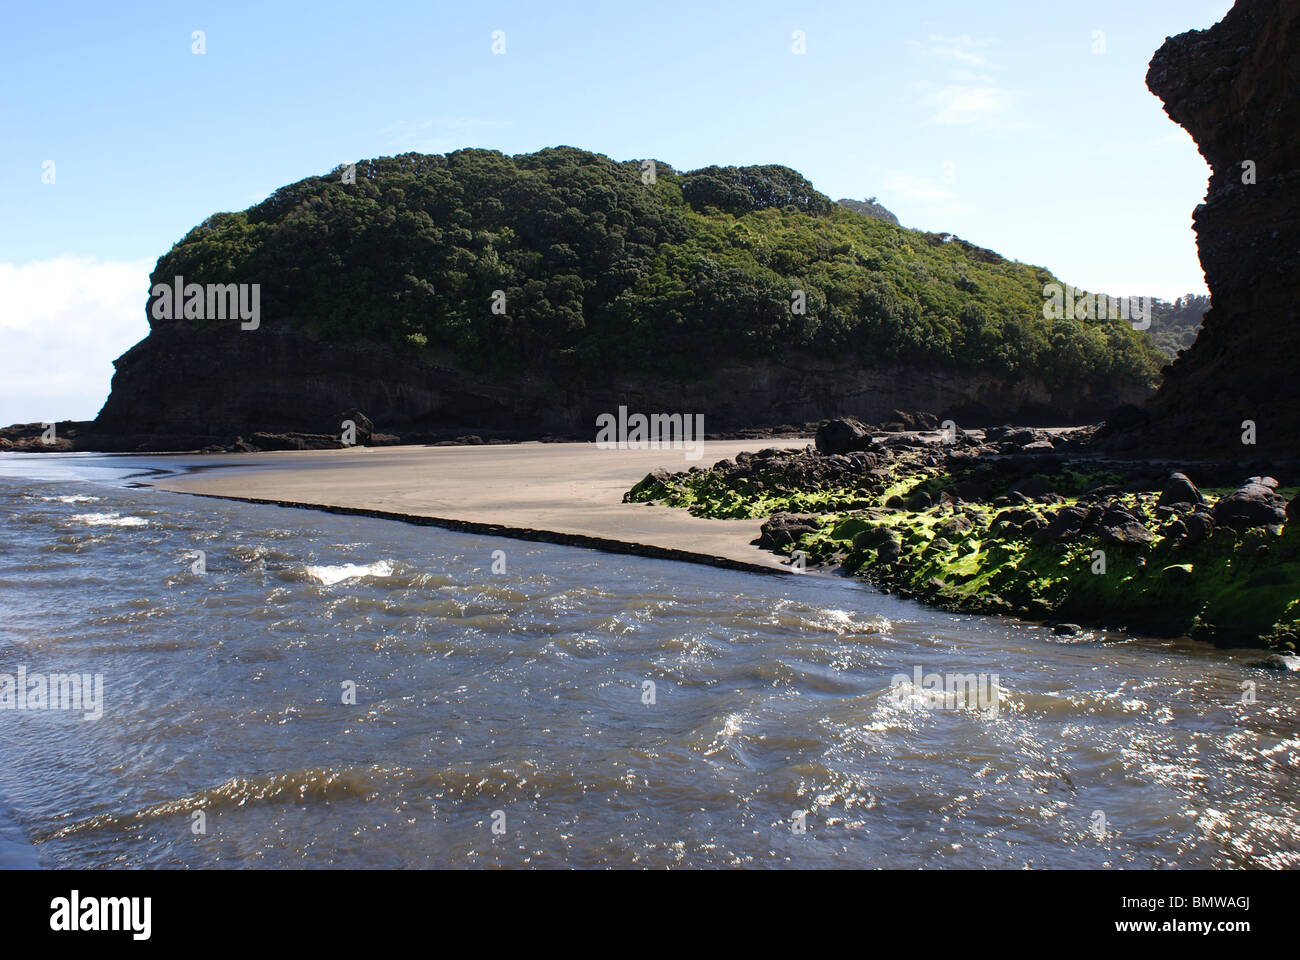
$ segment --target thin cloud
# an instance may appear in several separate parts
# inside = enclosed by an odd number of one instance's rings
[[[954,84],[942,88],[933,95],[933,101],[938,110],[930,118],[931,123],[939,125],[962,125],[1003,126],[1007,124],[1003,119],[1013,108],[1016,95],[1002,87],[988,85],[978,86]]]
[[[931,34],[928,38],[930,44],[929,50],[934,56],[955,61],[970,67],[985,69],[1002,69],[991,62],[982,50],[998,43],[997,38],[975,38],[965,35],[954,37],[947,37]]]
[[[1001,42],[996,37],[946,36],[932,34],[927,37],[926,53],[931,57],[949,62],[947,82],[926,95],[932,111],[927,121],[933,125],[979,127],[987,129],[1006,129],[1029,127],[1028,123],[1015,120],[1011,117],[1018,100],[1018,94],[997,81],[994,75],[1006,69],[990,57],[990,50]]]
[[[910,209],[921,214],[921,219],[939,222],[943,219],[971,213],[973,208],[959,197],[954,189],[937,178],[928,178],[901,171],[890,171],[885,174],[883,182],[884,195],[889,197],[889,204],[897,204],[900,209]]]
[[[378,133],[385,138],[389,146],[401,152],[412,151],[427,153],[444,153],[468,147],[477,147],[482,145],[480,134],[484,130],[501,126],[501,122],[471,117],[436,117],[421,121],[402,120],[381,129]]]

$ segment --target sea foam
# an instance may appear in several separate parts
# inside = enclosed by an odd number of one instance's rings
[[[393,566],[388,560],[382,560],[367,565],[347,564],[333,566],[325,565],[309,565],[305,567],[306,575],[324,585],[332,585],[350,579],[366,577],[389,577],[393,572]]]

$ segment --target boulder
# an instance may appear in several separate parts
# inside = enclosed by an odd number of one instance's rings
[[[1069,538],[1083,528],[1088,511],[1078,506],[1070,506],[1064,508],[1051,518],[1044,528],[1037,532],[1034,537],[1035,541],[1040,543]]]
[[[815,515],[803,514],[777,513],[761,525],[759,546],[769,549],[778,549],[796,543],[803,534],[821,529],[821,521]]]
[[[994,517],[993,525],[1003,524],[1018,528],[1035,517],[1034,511],[1023,508],[1010,508],[1002,511]]]
[[[920,428],[915,416],[912,414],[898,410],[893,411],[891,423],[895,422],[899,424],[906,430],[916,430]]]
[[[957,514],[938,523],[934,527],[936,534],[941,537],[948,537],[957,536],[971,529],[973,525],[971,519],[963,514]]]
[[[1001,438],[1004,443],[1014,446],[1022,447],[1030,443],[1039,441],[1044,439],[1046,435],[1041,431],[1030,428],[1022,427],[1009,429]]]
[[[1285,523],[1287,518],[1287,502],[1271,488],[1261,483],[1248,483],[1219,501],[1213,508],[1213,518],[1216,524],[1224,525],[1240,530],[1256,527],[1274,527]]]
[[[1137,545],[1149,543],[1155,539],[1155,535],[1142,523],[1135,521],[1127,521],[1119,524],[1101,527],[1101,538],[1103,542],[1130,545]]]
[[[1100,535],[1103,542],[1130,545],[1139,545],[1152,542],[1156,537],[1136,515],[1119,505],[1111,505],[1104,512],[1099,522]]]
[[[1198,543],[1212,535],[1214,530],[1214,523],[1210,516],[1204,513],[1194,512],[1183,518],[1181,522],[1186,527],[1185,539],[1187,543],[1192,544]]]
[[[368,444],[374,432],[374,424],[367,416],[358,409],[352,408],[338,414],[335,418],[334,424],[341,433],[343,429],[342,424],[347,421],[351,421],[355,426],[355,443],[363,445]]]
[[[847,453],[866,449],[871,443],[871,437],[866,427],[855,418],[836,418],[824,422],[818,427],[815,438],[816,449],[823,454]]]
[[[1264,660],[1250,662],[1248,666],[1283,672],[1300,672],[1300,656],[1274,653]]]
[[[1172,506],[1176,504],[1183,504],[1194,505],[1202,502],[1203,498],[1198,489],[1185,474],[1176,472],[1171,474],[1165,484],[1158,501],[1158,506]]]
[[[853,537],[852,544],[855,550],[863,550],[876,548],[885,542],[898,536],[890,529],[882,526],[875,526],[864,529]]]
[[[900,537],[896,533],[892,533],[891,538],[882,543],[877,549],[877,556],[880,561],[890,563],[898,559],[902,553],[902,542]]]
[[[931,506],[933,502],[930,496],[923,491],[918,491],[907,498],[906,505],[908,510],[914,512],[919,512],[925,510]]]

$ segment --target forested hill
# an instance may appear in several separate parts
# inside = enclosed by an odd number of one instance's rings
[[[1172,301],[1154,300],[1152,306],[1152,323],[1148,332],[1155,346],[1166,356],[1173,357],[1192,344],[1200,330],[1205,314],[1209,311],[1211,304],[1209,296],[1189,293]]]
[[[97,449],[196,449],[268,433],[337,434],[344,413],[360,411],[381,433],[403,437],[590,438],[595,417],[626,404],[644,411],[687,411],[705,416],[711,433],[805,424],[848,413],[879,423],[901,410],[948,415],[963,424],[1096,422],[1118,406],[1148,398],[1163,357],[1125,321],[1044,320],[1044,284],[1058,282],[1051,274],[946,234],[914,231],[832,202],[797,172],[781,166],[709,167],[682,174],[663,161],[619,161],[566,146],[513,157],[480,149],[362,161],[286,186],[246,211],[210,216],[159,259],[151,278],[150,335],[117,360],[112,391],[94,426]],[[187,291],[183,310],[161,292],[177,279],[206,287],[207,304],[257,287],[258,321],[246,324],[226,310],[200,309]]]
[[[685,380],[699,378],[721,359],[780,358],[794,351],[877,367],[903,363],[1127,390],[1151,385],[1162,358],[1128,323],[1043,319],[1043,285],[1056,279],[1045,269],[1011,261],[953,237],[911,230],[837,206],[797,172],[782,166],[709,167],[682,174],[665,162],[618,161],[579,149],[560,147],[514,157],[483,149],[376,159],[290,184],[245,212],[214,214],[159,259],[151,282],[260,283],[264,326],[306,328],[316,339],[381,343],[411,358],[450,358],[465,369],[499,373],[528,368],[564,382],[638,371]],[[151,325],[210,326],[214,321],[151,319]]]

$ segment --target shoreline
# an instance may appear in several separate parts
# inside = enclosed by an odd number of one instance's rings
[[[175,490],[162,491],[189,496],[371,518],[422,526],[429,526],[470,534],[552,544],[597,550],[602,552],[711,566],[718,568],[769,575],[793,574],[788,568],[761,564],[679,549],[579,534],[407,513],[400,513],[359,507]]]
[[[688,461],[681,450],[599,450],[591,442],[419,447],[361,447],[332,451],[282,451],[203,458],[185,465],[183,471],[145,479],[148,487],[167,492],[397,521],[488,536],[595,549],[603,552],[685,562],[754,573],[793,575],[788,560],[756,545],[762,523],[757,520],[703,519],[664,506],[624,503],[623,493],[651,471],[706,466],[755,446],[751,440],[706,441],[702,457]],[[797,437],[781,444],[799,449],[812,441]]]

